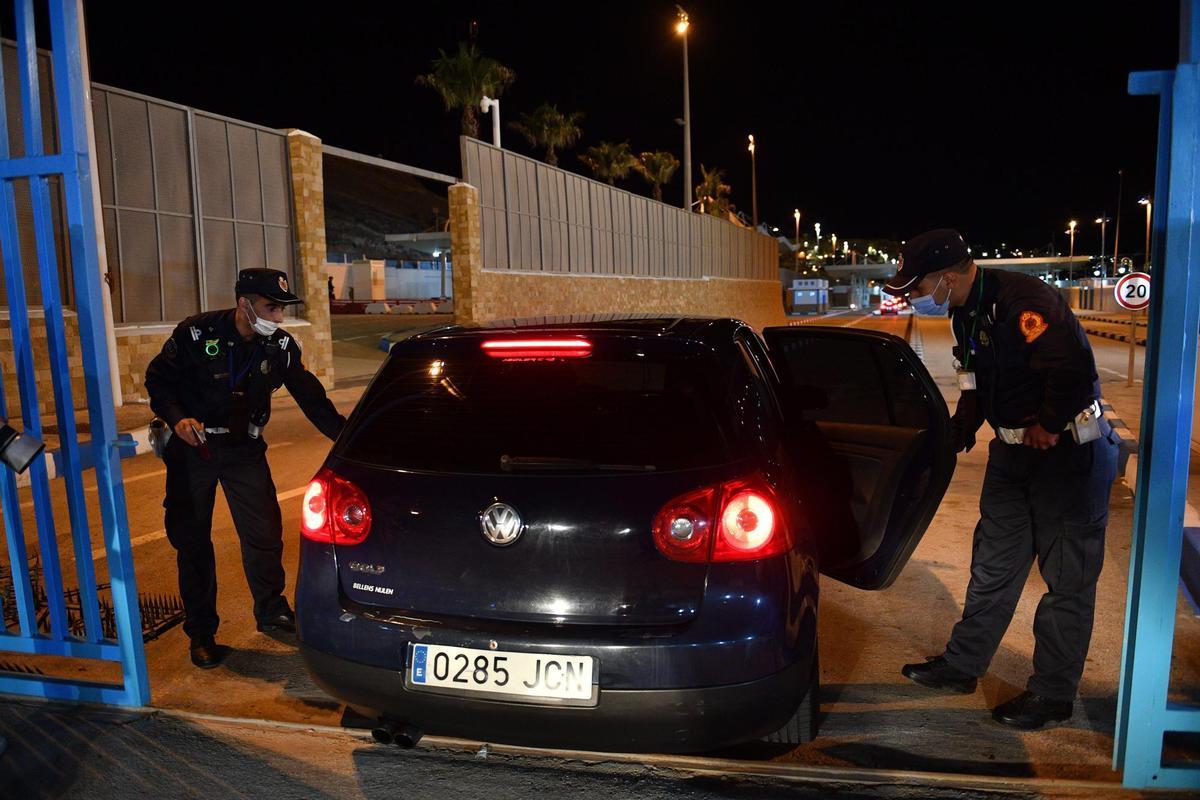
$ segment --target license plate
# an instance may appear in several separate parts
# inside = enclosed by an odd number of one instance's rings
[[[532,702],[563,701],[578,705],[595,705],[594,657],[536,653],[502,652],[433,644],[414,644],[411,648],[409,667],[405,682],[410,688],[460,692],[511,700],[527,698]]]

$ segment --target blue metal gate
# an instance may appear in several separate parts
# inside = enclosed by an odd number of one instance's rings
[[[13,158],[6,117],[0,108],[0,243],[24,430],[42,436],[36,375],[24,265],[31,257],[36,260],[61,449],[60,456],[75,563],[80,616],[72,633],[45,456],[39,456],[29,469],[45,605],[39,609],[29,568],[29,551],[15,475],[0,468],[0,497],[20,630],[0,629],[0,651],[111,661],[122,664],[121,685],[74,681],[24,674],[0,673],[0,692],[124,705],[145,705],[149,694],[110,382],[92,180],[93,163],[88,125],[80,0],[49,0],[49,14],[54,104],[58,122],[59,153],[45,153],[41,104],[33,0],[15,0],[18,75],[6,75],[0,63],[0,99],[16,84],[20,92],[24,154]],[[61,176],[91,437],[90,443],[78,442],[54,232],[49,178]],[[94,465],[103,535],[109,566],[116,640],[103,636],[83,479],[86,464]],[[22,253],[16,204],[16,185],[27,182],[32,203],[36,253]],[[0,381],[0,413],[7,417],[10,408]]]
[[[1200,209],[1200,0],[1182,0],[1180,63],[1175,71],[1135,73],[1130,76],[1129,93],[1160,97],[1158,152],[1154,200],[1162,210],[1154,221],[1152,250],[1155,269],[1149,314],[1141,433],[1142,451],[1136,489],[1126,625],[1114,753],[1114,768],[1122,769],[1126,787],[1194,788],[1200,785],[1200,768],[1163,765],[1164,736],[1169,733],[1200,733],[1200,707],[1169,703],[1168,696],[1190,453],[1190,442],[1197,362],[1197,336],[1200,331],[1200,227],[1195,222]]]

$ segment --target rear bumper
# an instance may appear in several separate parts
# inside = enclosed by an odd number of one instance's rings
[[[547,706],[435,694],[405,688],[403,669],[392,669],[346,660],[301,644],[301,655],[317,683],[326,691],[368,717],[402,719],[428,733],[521,745],[612,751],[696,752],[710,750],[765,736],[779,729],[791,716],[809,684],[810,661],[803,659],[765,678],[733,685],[679,689],[600,689],[598,705],[590,708]]]

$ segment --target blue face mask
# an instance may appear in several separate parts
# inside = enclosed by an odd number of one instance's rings
[[[935,299],[936,293],[942,284],[943,276],[930,294],[914,297],[910,297],[909,301],[914,313],[924,316],[946,316],[949,310],[950,292],[947,292],[946,299],[939,304]]]

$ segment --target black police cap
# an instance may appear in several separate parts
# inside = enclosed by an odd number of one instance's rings
[[[912,290],[923,276],[954,266],[970,258],[970,251],[962,237],[955,229],[932,229],[908,241],[902,246],[899,269],[894,277],[885,284],[884,290],[893,295],[902,295]]]
[[[251,294],[261,296],[281,305],[299,304],[303,302],[298,296],[290,292],[289,283],[285,273],[278,270],[262,268],[242,269],[238,275],[235,292],[237,296]]]

